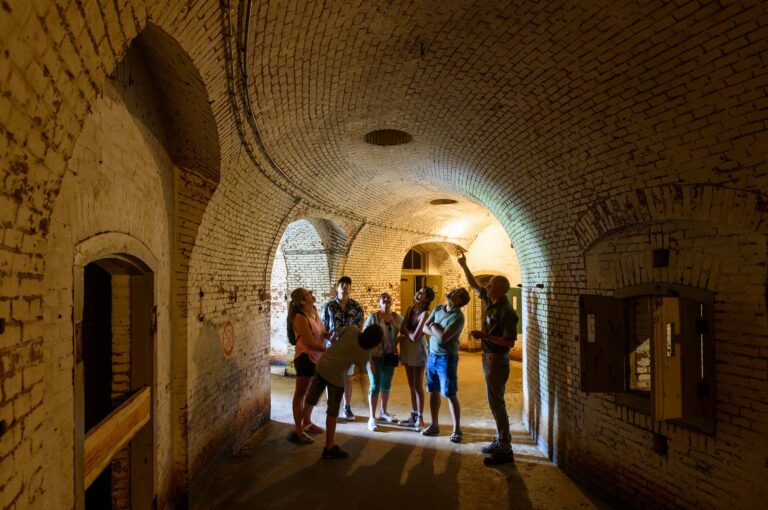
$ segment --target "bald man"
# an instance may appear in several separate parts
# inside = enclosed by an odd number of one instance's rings
[[[474,330],[469,333],[475,339],[482,340],[483,360],[483,370],[485,378],[488,403],[495,420],[497,432],[496,438],[488,445],[482,448],[482,452],[491,456],[484,459],[485,465],[495,465],[508,463],[514,461],[512,449],[509,421],[504,397],[505,387],[509,377],[509,350],[514,346],[517,334],[518,316],[511,306],[506,296],[510,288],[508,278],[501,276],[492,277],[487,288],[481,287],[467,266],[465,255],[461,253],[458,258],[458,263],[462,268],[470,286],[486,306],[481,331]]]

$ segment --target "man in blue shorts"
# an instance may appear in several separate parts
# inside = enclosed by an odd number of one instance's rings
[[[457,397],[457,371],[459,351],[459,339],[464,326],[465,320],[463,313],[460,309],[468,303],[470,298],[466,289],[458,288],[451,291],[447,296],[446,303],[435,308],[427,320],[423,330],[424,334],[430,335],[429,348],[426,370],[427,389],[430,393],[430,408],[432,419],[432,423],[420,433],[426,436],[436,436],[439,432],[439,412],[441,404],[440,393],[448,400],[453,424],[453,430],[449,441],[456,443],[461,442],[462,434],[460,426],[460,407]]]

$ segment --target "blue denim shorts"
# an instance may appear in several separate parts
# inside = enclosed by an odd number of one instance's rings
[[[457,377],[458,356],[438,355],[433,353],[429,353],[427,361],[426,372],[426,384],[428,392],[439,392],[445,397],[450,397],[456,395],[458,390]]]

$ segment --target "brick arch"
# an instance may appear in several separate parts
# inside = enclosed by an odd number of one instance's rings
[[[334,264],[343,253],[346,243],[346,236],[342,228],[328,219],[314,217],[293,221],[284,230],[271,265],[270,292],[271,296],[270,311],[270,359],[290,362],[293,358],[294,348],[288,344],[286,331],[287,303],[294,288],[303,287],[314,291],[318,310],[332,296],[335,277]]]
[[[176,39],[157,25],[149,22],[138,35],[132,45],[138,46],[148,66],[159,97],[159,102],[163,117],[168,151],[177,166],[189,172],[194,172],[214,184],[219,182],[221,163],[221,155],[219,135],[216,122],[202,76],[187,52]]]
[[[442,245],[455,244],[466,250],[471,242],[470,238],[457,238],[449,239],[438,234],[431,235],[416,231],[393,229],[374,224],[367,224],[362,227],[351,245],[343,272],[353,279],[353,297],[362,303],[367,311],[377,307],[377,297],[383,291],[390,291],[395,297],[394,308],[399,308],[399,298],[400,278],[403,260],[408,250],[417,245],[438,246],[445,254],[446,259],[451,257]]]
[[[712,224],[701,221],[675,220],[631,225],[608,233],[591,244],[584,254],[586,270],[586,284],[589,291],[612,291],[626,287],[654,283],[667,283],[689,286],[717,293],[723,284],[728,288],[729,278],[738,278],[728,262],[739,256],[739,264],[733,265],[742,269],[747,265],[751,266],[753,272],[748,279],[749,284],[760,286],[768,275],[764,269],[760,270],[760,261],[764,260],[765,236],[758,232],[750,232],[740,228],[720,225],[714,230]],[[659,248],[669,249],[670,262],[666,268],[653,267],[652,250]],[[752,289],[751,295],[760,296],[759,289]]]
[[[142,260],[151,261],[156,280],[156,303],[159,311],[157,352],[162,364],[169,363],[172,356],[171,342],[175,331],[171,324],[173,263],[169,245],[172,238],[174,202],[174,165],[165,149],[165,137],[149,73],[140,55],[129,49],[113,78],[105,86],[102,95],[95,101],[76,142],[51,210],[46,242],[41,248],[46,254],[42,283],[41,298],[45,312],[42,323],[47,329],[59,331],[58,335],[45,338],[42,365],[47,372],[44,384],[47,392],[69,397],[75,391],[71,372],[75,362],[72,350],[61,350],[58,345],[71,345],[74,333],[72,307],[76,310],[78,267],[102,243],[110,250],[134,251]],[[68,409],[55,399],[45,399],[41,406],[50,416],[41,432],[47,453],[42,463],[47,473],[66,473],[71,469],[72,430],[75,426],[74,409]],[[166,500],[170,494],[172,447],[172,400],[161,390],[171,384],[171,372],[159,371],[155,380],[158,450],[158,477],[156,489],[159,500]],[[65,506],[73,496],[66,478],[51,476],[40,506],[50,506],[54,500]],[[145,246],[144,254],[137,246]]]
[[[15,67],[19,83],[38,83],[37,87],[11,90],[8,117],[19,119],[14,123],[5,123],[0,130],[9,143],[6,149],[9,165],[6,171],[12,177],[10,183],[21,199],[31,204],[28,220],[23,226],[28,232],[45,234],[51,209],[67,164],[88,114],[128,49],[150,19],[167,34],[179,44],[197,69],[203,69],[205,55],[217,42],[213,39],[204,38],[192,39],[205,18],[200,12],[191,12],[185,2],[165,3],[137,1],[122,6],[119,12],[113,9],[62,9],[57,6],[39,7],[22,1],[7,6],[7,13],[16,23],[15,30],[7,35],[12,38],[3,41],[11,65]],[[51,41],[48,45],[42,44],[26,47],[26,41]],[[110,26],[100,34],[95,27]],[[208,85],[210,77],[203,79]],[[225,117],[219,116],[218,123]]]
[[[148,271],[156,272],[158,265],[157,257],[153,254],[151,249],[142,241],[128,234],[117,232],[106,232],[97,234],[81,241],[73,248],[74,266],[81,268],[94,261],[106,257],[125,254],[136,259],[146,266]]]
[[[110,13],[72,9],[56,11],[50,16],[28,12],[23,1],[10,6],[14,16],[40,16],[41,23],[19,24],[29,39],[45,41],[64,30],[63,43],[27,65],[16,65],[20,73],[28,72],[27,81],[46,87],[45,95],[29,88],[27,101],[14,101],[10,118],[27,119],[37,114],[35,122],[4,123],[2,129],[11,164],[3,169],[11,190],[18,196],[14,212],[3,208],[2,215],[13,214],[18,221],[1,223],[3,230],[20,232],[19,236],[7,236],[6,246],[13,245],[21,269],[38,258],[33,271],[18,270],[20,279],[29,281],[28,291],[47,313],[18,318],[29,332],[54,327],[65,336],[56,339],[66,343],[66,327],[58,327],[59,318],[69,319],[69,314],[60,312],[68,303],[71,286],[71,249],[82,237],[104,232],[131,235],[144,239],[161,260],[158,281],[174,283],[157,288],[165,303],[186,290],[186,270],[205,207],[218,182],[222,158],[232,152],[232,144],[218,134],[227,132],[225,112],[212,112],[211,99],[224,92],[211,85],[211,64],[204,64],[217,38],[193,39],[196,28],[205,18],[194,15],[185,23],[186,7],[179,3],[163,8],[153,4],[146,9],[138,2],[124,6],[125,13],[113,13],[118,19],[109,21]],[[169,155],[178,172],[164,171],[161,185],[139,194],[117,192],[111,184],[95,190],[96,202],[106,209],[120,209],[122,217],[105,223],[86,203],[68,184],[83,177],[82,166],[103,167],[108,182],[113,161],[99,150],[82,150],[83,144],[92,148],[97,139],[86,140],[97,116],[112,115],[122,93],[123,107],[137,106],[124,98],[145,89],[147,81],[153,81],[152,112],[129,111],[132,121],[125,124],[137,140],[143,140],[148,167],[169,167]],[[161,507],[171,496],[172,475],[185,480],[187,471],[184,419],[185,400],[161,402],[160,435],[179,444],[172,450],[168,441],[162,444],[157,494]],[[181,321],[170,327],[171,317],[186,314],[186,300],[172,299],[174,310],[162,309],[160,331],[178,347],[186,344],[187,337]],[[203,127],[192,133],[189,118],[179,114],[179,105],[166,100],[191,83],[191,103]],[[42,500],[65,504],[72,496],[65,480],[52,476]],[[174,348],[174,391],[185,396],[185,350]],[[127,59],[143,58],[155,74],[142,85],[124,66]],[[71,355],[46,348],[30,364],[42,363],[67,369]],[[185,79],[171,88],[155,80],[164,66],[182,68]],[[132,149],[126,137],[112,131],[101,137],[104,146]],[[177,199],[183,228],[175,239],[169,234],[174,220],[163,212],[172,210]],[[67,456],[60,456],[50,448],[51,472],[67,473]],[[64,395],[67,384],[57,384],[57,370],[49,370],[44,382]],[[182,153],[197,144],[205,148],[206,158],[184,158]],[[98,43],[90,38],[90,32],[108,21],[107,35]],[[100,15],[104,19],[88,21],[78,37],[69,28],[83,25],[79,16]],[[61,210],[80,211],[64,230]],[[70,417],[62,412],[60,432],[66,434]],[[74,60],[65,56],[70,43],[79,49]],[[178,270],[169,270],[170,252],[178,252],[181,256],[173,258]],[[15,40],[8,44],[12,58],[27,53],[14,50]],[[24,343],[39,341],[27,333]],[[140,160],[134,152],[124,160]],[[54,399],[45,402],[46,407],[57,406]],[[150,210],[152,204],[164,204],[159,210]],[[29,502],[39,496],[28,490]],[[67,447],[68,438],[55,447]],[[47,33],[32,33],[42,27]],[[24,426],[21,418],[13,426]],[[0,475],[0,486],[7,481]],[[162,375],[171,378],[170,370]]]
[[[617,195],[595,203],[577,220],[572,230],[574,238],[583,251],[603,237],[628,226],[674,220],[694,221],[726,226],[746,231],[766,233],[768,229],[768,196],[755,191],[702,184],[674,184],[641,189]]]
[[[329,293],[332,284],[330,277],[326,247],[323,239],[314,222],[308,219],[302,219],[291,223],[283,234],[280,243],[286,262],[288,277],[289,292],[294,288],[299,286],[311,289],[318,293],[318,301],[320,296]]]
[[[264,267],[264,281],[269,284],[270,276],[274,270],[273,265],[285,232],[291,224],[301,220],[306,220],[312,224],[320,237],[327,254],[330,279],[334,281],[343,270],[350,249],[358,233],[365,224],[363,220],[358,218],[342,215],[328,209],[300,200],[294,200],[292,206],[282,218],[280,223],[274,231],[274,236],[269,244]]]

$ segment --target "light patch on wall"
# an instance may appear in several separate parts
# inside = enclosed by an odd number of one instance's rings
[[[455,221],[445,226],[440,229],[439,234],[442,236],[449,238],[460,238],[464,236],[468,233],[471,227],[471,223],[467,221]]]
[[[509,278],[511,284],[515,286],[522,282],[521,268],[515,251],[511,246],[511,242],[505,230],[498,222],[494,221],[479,233],[470,246],[466,254],[468,266],[476,273],[500,274]]]

